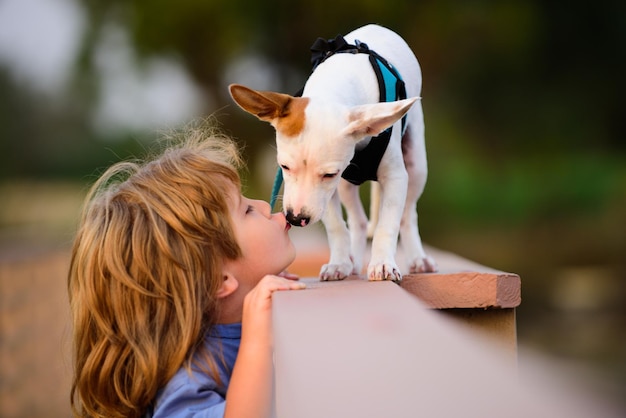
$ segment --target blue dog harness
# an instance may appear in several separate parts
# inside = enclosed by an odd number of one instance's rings
[[[311,63],[314,71],[317,66],[336,53],[364,53],[369,55],[369,60],[376,75],[379,87],[379,102],[390,102],[407,98],[405,85],[399,73],[388,61],[372,50],[366,44],[356,40],[354,45],[349,44],[341,35],[337,35],[335,39],[326,40],[322,38],[318,38],[311,47]],[[376,137],[371,139],[368,145],[361,149],[356,151],[352,160],[342,174],[343,178],[353,184],[359,185],[369,180],[376,181],[378,167],[390,140],[393,127],[390,127]],[[270,204],[273,208],[283,180],[282,171],[279,166],[274,182]],[[402,135],[406,129],[406,114],[402,119]],[[301,97],[302,90],[295,95]]]

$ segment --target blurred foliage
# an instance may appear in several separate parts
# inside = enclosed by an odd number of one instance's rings
[[[223,66],[239,54],[256,51],[276,64],[276,69],[297,68],[302,72],[302,82],[308,70],[308,47],[317,36],[331,37],[372,21],[391,27],[404,36],[417,53],[424,71],[424,98],[429,101],[447,101],[447,107],[482,145],[491,151],[508,153],[520,149],[552,150],[563,145],[596,149],[606,146],[624,149],[620,136],[626,127],[619,92],[625,91],[626,51],[626,7],[622,1],[607,2],[591,9],[585,1],[562,3],[516,0],[503,2],[461,1],[416,2],[407,0],[290,2],[283,0],[252,2],[245,0],[127,1],[93,0],[88,3],[94,35],[86,38],[85,53],[93,52],[93,42],[104,23],[116,18],[129,28],[137,50],[144,56],[173,53],[180,57],[196,80],[210,93],[227,102],[225,86],[221,85]],[[296,90],[301,85],[283,85],[283,91]]]
[[[558,217],[562,212],[594,216],[615,202],[614,196],[626,194],[624,167],[626,120],[623,116],[622,94],[626,91],[626,2],[608,1],[591,8],[583,1],[560,3],[535,0],[479,1],[342,0],[309,2],[226,0],[89,0],[82,3],[89,19],[71,84],[61,97],[45,97],[15,85],[0,66],[0,180],[21,177],[84,177],[118,159],[139,154],[157,136],[156,132],[102,132],[93,127],[93,114],[102,93],[95,62],[104,32],[110,25],[125,28],[141,64],[156,56],[171,56],[180,61],[207,98],[205,114],[216,113],[225,129],[245,143],[251,174],[259,171],[257,155],[271,147],[272,129],[239,110],[227,96],[228,68],[236,59],[253,53],[271,62],[276,88],[290,93],[300,88],[309,72],[309,46],[319,36],[329,38],[371,21],[397,30],[414,49],[423,69],[423,103],[425,110],[430,177],[422,205],[435,226],[444,221],[522,223]],[[267,191],[251,177],[251,195],[264,197]]]
[[[52,103],[11,86],[6,75],[0,72],[1,118],[0,134],[3,139],[0,176],[74,174],[105,160],[97,156],[104,148],[125,148],[124,138],[104,147],[90,125],[89,114],[99,97],[93,60],[104,28],[112,23],[127,28],[139,57],[147,58],[162,55],[176,56],[214,103],[207,114],[232,103],[227,95],[224,71],[234,58],[251,53],[259,54],[275,65],[277,84],[282,91],[296,91],[304,81],[309,70],[309,46],[318,36],[332,37],[368,22],[376,22],[392,28],[404,36],[420,58],[424,77],[423,94],[430,149],[441,148],[467,158],[518,159],[539,154],[626,152],[622,138],[626,128],[621,95],[626,89],[626,5],[620,1],[604,2],[595,8],[582,1],[563,3],[516,0],[500,2],[478,1],[345,1],[289,2],[282,0],[251,2],[244,0],[186,0],[175,2],[163,0],[91,0],[84,2],[89,19],[72,87],[62,101]],[[237,136],[245,137],[253,152],[257,150],[259,124],[237,110],[223,117],[223,124]],[[84,163],[72,162],[78,154]],[[294,79],[291,70],[301,75]]]
[[[159,135],[155,132],[119,131],[104,132],[94,128],[93,114],[101,96],[100,73],[96,67],[98,48],[106,30],[112,26],[125,28],[141,65],[154,57],[169,56],[180,61],[207,98],[204,115],[215,113],[226,131],[242,140],[249,163],[250,195],[267,198],[267,186],[259,181],[260,155],[271,148],[272,129],[235,107],[227,93],[229,66],[237,59],[254,53],[272,64],[274,83],[280,91],[293,92],[300,88],[309,73],[309,47],[318,36],[329,38],[369,22],[376,22],[398,31],[415,50],[423,70],[423,91],[430,175],[426,191],[420,203],[424,231],[436,235],[448,228],[488,224],[513,226],[552,221],[566,217],[599,217],[621,204],[626,193],[626,147],[622,97],[626,87],[626,2],[606,1],[593,7],[582,1],[562,3],[535,0],[479,1],[343,0],[307,2],[227,0],[89,0],[82,3],[89,20],[69,89],[60,97],[44,97],[12,83],[0,66],[0,179],[44,177],[89,178],[114,161],[139,154]]]

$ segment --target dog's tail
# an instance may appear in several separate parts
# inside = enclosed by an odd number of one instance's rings
[[[370,208],[369,219],[367,229],[367,234],[368,238],[372,238],[378,222],[379,217],[380,203],[380,184],[373,180],[370,184]]]

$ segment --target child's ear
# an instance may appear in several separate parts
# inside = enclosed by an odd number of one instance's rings
[[[215,296],[219,299],[224,298],[230,295],[238,288],[239,284],[238,280],[230,273],[224,273],[222,283]]]

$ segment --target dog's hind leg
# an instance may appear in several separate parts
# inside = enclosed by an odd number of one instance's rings
[[[367,232],[368,222],[359,193],[359,187],[342,179],[338,187],[339,196],[346,210],[348,227],[350,232],[351,250],[351,254],[354,266],[355,273],[361,273],[364,255],[366,251],[367,239]]]
[[[380,184],[373,180],[370,184],[370,213],[368,222],[367,227],[367,238],[373,238],[374,233],[376,226],[378,222],[380,209]]]

